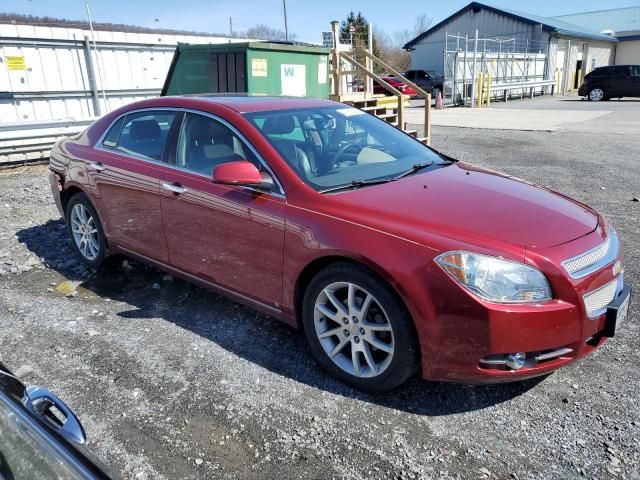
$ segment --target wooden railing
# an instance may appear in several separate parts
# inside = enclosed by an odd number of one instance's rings
[[[398,71],[365,49],[358,49],[355,53],[362,54],[366,60],[365,65],[356,60],[354,55],[350,52],[345,52],[332,49],[332,93],[339,99],[345,94],[342,90],[341,76],[351,75],[359,73],[372,80],[392,95],[397,97],[397,122],[400,129],[405,129],[405,102],[410,98],[398,90],[373,71],[377,65],[416,91],[417,95],[425,100],[424,111],[424,136],[427,144],[430,144],[431,136],[431,94],[427,92],[406,78]],[[348,70],[343,68],[343,60],[350,64],[352,69]],[[364,94],[374,94],[369,92],[366,85]]]

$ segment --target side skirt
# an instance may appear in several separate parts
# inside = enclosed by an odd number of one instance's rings
[[[282,321],[297,329],[298,325],[294,316],[286,313],[281,310],[245,296],[241,294],[183,271],[130,250],[112,243],[108,243],[111,253],[119,253],[128,256],[155,267],[170,274],[224,296],[232,300],[247,306],[264,314]]]

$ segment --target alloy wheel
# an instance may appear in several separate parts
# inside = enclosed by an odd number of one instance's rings
[[[594,88],[596,89],[591,90],[589,94],[589,96],[590,100],[595,101],[601,101],[604,97],[604,92],[603,90],[599,88]]]
[[[77,203],[72,209],[70,218],[71,224],[71,229],[74,241],[81,254],[89,261],[95,260],[98,256],[100,250],[100,246],[97,227],[94,219],[88,209],[82,203]]]
[[[375,377],[387,369],[394,356],[394,338],[392,326],[386,313],[374,295],[354,283],[336,282],[325,287],[317,297],[314,307],[314,322],[316,335],[324,351],[334,364],[349,374],[361,378]]]

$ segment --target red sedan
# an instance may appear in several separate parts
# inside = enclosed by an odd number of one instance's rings
[[[402,93],[409,96],[417,96],[417,91],[407,85],[407,84],[392,76],[380,77],[390,85],[398,90]],[[380,83],[374,82],[374,94],[378,94],[391,95],[391,93],[384,88]]]
[[[593,209],[549,190],[445,157],[403,132],[365,112],[327,100],[192,96],[162,98],[134,103],[104,116],[80,135],[60,141],[51,152],[51,185],[76,251],[86,263],[97,268],[110,253],[125,254],[223,294],[302,329],[319,363],[346,383],[371,391],[395,388],[419,370],[424,378],[479,383],[510,381],[546,374],[593,351],[615,334],[627,311],[631,289],[624,283],[620,244],[614,228]]]

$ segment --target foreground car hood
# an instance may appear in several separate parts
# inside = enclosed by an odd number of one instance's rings
[[[362,213],[373,210],[377,219],[384,217],[394,224],[402,223],[423,231],[470,242],[492,240],[530,247],[544,248],[562,244],[590,233],[597,227],[598,217],[595,211],[573,200],[543,188],[494,172],[481,169],[459,162],[397,181],[334,195],[339,202],[348,204],[347,208],[362,209]]]

